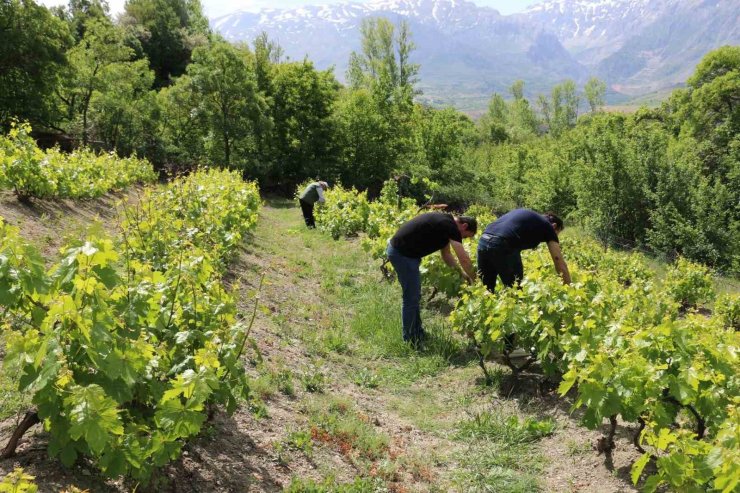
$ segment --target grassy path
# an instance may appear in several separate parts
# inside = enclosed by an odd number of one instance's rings
[[[290,201],[272,201],[264,209],[257,230],[233,270],[234,278],[242,276],[241,311],[249,313],[260,277],[266,275],[253,337],[258,352],[249,355],[258,399],[250,412],[240,412],[233,418],[266,455],[244,459],[253,463],[263,481],[252,486],[255,492],[290,487],[295,491],[312,491],[309,486],[320,485],[318,491],[372,491],[381,487],[393,491],[482,491],[503,492],[560,491],[632,491],[623,470],[632,454],[613,457],[611,466],[589,449],[595,435],[579,427],[567,412],[567,404],[552,393],[541,394],[538,384],[521,384],[522,390],[512,392],[507,370],[500,369],[498,387],[484,388],[474,359],[465,342],[451,334],[445,318],[446,303],[437,303],[422,314],[433,341],[420,353],[401,342],[399,286],[381,281],[378,266],[369,260],[357,239],[334,241],[319,232],[304,228],[299,212]],[[242,489],[244,484],[231,484],[224,491]]]
[[[228,282],[237,289],[240,312],[248,320],[260,296],[250,350],[245,359],[253,379],[253,399],[230,416],[217,412],[205,434],[187,446],[185,454],[140,491],[244,492],[249,491],[435,492],[634,491],[625,480],[632,453],[616,454],[607,461],[589,449],[595,435],[578,426],[563,400],[532,382],[523,381],[514,389],[504,368],[498,369],[495,387],[483,387],[475,360],[464,341],[450,333],[445,314],[450,306],[440,301],[422,313],[433,340],[424,351],[414,351],[401,341],[399,286],[382,281],[379,270],[362,249],[359,240],[333,240],[317,231],[304,228],[299,210],[289,201],[273,200],[264,207],[257,228],[228,272]],[[15,460],[0,462],[0,475],[19,464],[38,477],[41,491],[56,491],[72,484],[95,491],[129,491],[138,485],[102,479],[82,463],[69,470],[46,458],[43,433],[28,439]],[[623,436],[619,448],[630,450]]]

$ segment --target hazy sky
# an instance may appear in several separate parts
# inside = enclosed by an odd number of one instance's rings
[[[258,10],[265,7],[282,8],[298,7],[304,5],[317,5],[339,3],[346,0],[201,0],[206,14],[210,17],[215,17],[233,12],[237,10]],[[479,6],[488,6],[498,9],[502,14],[507,14],[521,11],[530,4],[537,3],[537,0],[471,0]],[[113,14],[123,11],[124,0],[108,0]],[[43,4],[49,6],[66,4],[67,0],[39,0]],[[363,4],[363,0],[356,0]]]

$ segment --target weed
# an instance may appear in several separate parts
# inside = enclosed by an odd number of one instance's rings
[[[278,390],[285,395],[291,397],[296,397],[295,389],[293,383],[293,377],[292,372],[288,369],[283,369],[278,372],[274,377],[275,378]]]
[[[571,439],[566,442],[566,446],[567,450],[569,456],[573,457],[581,455],[585,455],[591,451],[591,445],[586,441],[580,441]]]
[[[267,408],[265,404],[261,399],[257,398],[252,398],[248,403],[248,407],[250,411],[256,419],[264,419],[269,418],[269,413]]]
[[[342,354],[346,354],[350,353],[350,346],[343,332],[337,329],[333,329],[325,333],[321,341],[324,348],[326,348],[327,352],[332,352]]]
[[[379,376],[367,368],[362,368],[355,373],[353,377],[353,382],[357,385],[361,387],[373,389],[379,387],[380,381]]]
[[[326,385],[326,379],[323,373],[318,368],[312,368],[301,373],[301,382],[305,391],[313,393],[323,393]]]
[[[302,451],[305,455],[309,457],[312,455],[313,447],[312,437],[310,431],[304,431],[298,431],[290,432],[287,437],[287,443],[292,449]]]
[[[289,458],[287,454],[286,446],[281,442],[276,442],[271,445],[276,455],[276,462],[282,466],[286,467],[289,463]]]
[[[337,483],[333,478],[329,478],[319,483],[312,480],[297,478],[293,478],[290,484],[284,491],[284,493],[371,493],[385,491],[380,480],[371,478],[356,478],[352,483]]]
[[[389,441],[387,436],[379,433],[369,422],[368,418],[355,412],[348,400],[337,398],[330,398],[315,401],[309,404],[309,421],[313,440],[332,444],[337,447],[342,454],[352,457],[360,457],[372,460],[380,458],[387,449]]]
[[[474,415],[472,419],[462,422],[459,426],[458,437],[472,440],[488,439],[509,444],[518,444],[529,443],[554,432],[556,425],[553,419],[539,420],[528,418],[522,421],[515,415],[505,416],[501,413],[482,412]]]

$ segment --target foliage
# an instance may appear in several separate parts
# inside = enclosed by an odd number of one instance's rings
[[[735,411],[740,382],[737,377],[740,364],[737,353],[738,333],[724,325],[722,316],[681,315],[681,302],[695,303],[710,299],[705,269],[682,262],[675,272],[692,272],[691,282],[681,283],[679,277],[671,274],[661,286],[638,257],[625,264],[623,258],[590,242],[569,242],[565,247],[573,279],[572,285],[562,285],[543,252],[533,251],[526,256],[527,274],[519,289],[501,288],[492,294],[480,283],[466,288],[450,318],[455,329],[472,338],[484,356],[495,352],[507,354],[507,342],[513,334],[519,347],[530,348],[547,376],[562,376],[561,395],[576,388],[575,408],[584,407],[583,421],[590,428],[598,428],[605,418],[620,415],[624,421],[646,423],[639,440],[650,452],[633,467],[633,481],[638,481],[651,454],[656,456],[657,473],[646,480],[645,487],[650,492],[663,483],[677,489],[692,489],[709,483],[717,490],[731,491],[737,478],[732,465],[736,459],[725,445],[737,430]]]
[[[740,331],[740,295],[723,294],[718,298],[714,306],[715,313],[720,319],[724,321],[724,325],[729,329],[733,329],[736,331]]]
[[[16,468],[14,471],[6,475],[0,482],[0,493],[36,493],[38,489],[34,482],[35,477],[25,473],[22,468]]]
[[[144,53],[156,75],[156,86],[161,87],[167,85],[172,78],[183,74],[189,62],[193,48],[206,43],[210,34],[207,17],[203,14],[200,0],[128,0],[125,5],[125,12],[123,16],[123,22],[132,32],[140,43]]]
[[[2,19],[2,43],[0,43],[0,131],[7,131],[13,118],[28,121],[36,125],[56,123],[60,117],[54,100],[55,91],[61,82],[67,63],[65,53],[73,40],[66,25],[43,6],[31,1],[10,0],[0,3],[0,19]]]
[[[271,183],[280,183],[290,185],[300,182],[305,176],[314,176],[326,179],[335,177],[339,151],[336,146],[337,122],[333,114],[334,105],[338,95],[339,86],[331,71],[317,71],[310,61],[296,62],[274,64],[268,75],[271,77],[269,95],[271,99],[270,110],[273,126],[270,136],[269,148],[263,152],[273,165],[263,172]]]
[[[147,161],[135,157],[119,158],[112,154],[96,154],[90,150],[82,149],[70,154],[64,154],[56,148],[45,152],[38,148],[30,135],[30,126],[22,124],[12,126],[8,135],[4,137],[0,136],[0,188],[12,189],[19,198],[90,198],[99,196],[111,190],[118,190],[138,182],[146,183],[155,181],[156,175]]]
[[[713,300],[715,296],[712,276],[709,270],[704,266],[691,262],[684,258],[679,258],[673,267],[669,271],[665,283],[666,289],[671,298],[678,303],[684,309],[695,308],[700,304],[706,303]]]
[[[336,185],[325,192],[325,204],[318,204],[316,211],[316,218],[319,229],[328,233],[336,240],[343,236],[353,236],[366,229],[370,210],[366,192],[359,192],[353,188],[345,189],[340,185]]]
[[[210,44],[196,48],[192,55],[192,62],[186,70],[189,77],[186,81],[194,92],[195,100],[200,102],[197,109],[207,123],[204,139],[205,151],[211,163],[218,163],[223,166],[245,170],[254,165],[256,154],[260,146],[259,137],[264,127],[268,128],[272,124],[266,117],[266,104],[264,98],[258,93],[254,71],[248,62],[249,52],[222,41],[216,41]]]
[[[208,406],[219,404],[233,412],[239,400],[248,395],[249,387],[240,358],[246,340],[245,327],[237,321],[234,297],[221,282],[223,267],[244,234],[255,222],[260,199],[254,184],[245,183],[232,172],[199,172],[161,189],[148,192],[134,210],[128,211],[121,242],[116,243],[99,230],[92,229],[85,240],[72,242],[63,249],[61,261],[46,271],[38,252],[19,241],[16,230],[6,228],[0,240],[0,295],[6,307],[2,320],[7,346],[5,363],[22,367],[19,390],[31,393],[40,418],[50,434],[49,453],[71,466],[81,455],[90,458],[108,477],[126,474],[145,481],[154,469],[178,457],[185,441],[199,433],[206,418]]]

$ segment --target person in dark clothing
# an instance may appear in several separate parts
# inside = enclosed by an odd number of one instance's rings
[[[498,276],[505,286],[512,286],[523,278],[523,266],[521,258],[521,250],[534,249],[541,243],[546,242],[556,270],[566,284],[570,284],[571,280],[569,271],[561,252],[558,235],[563,229],[562,219],[551,213],[542,214],[526,209],[514,209],[487,226],[479,241],[478,248],[478,269],[481,279],[490,292],[494,292]]]
[[[397,274],[402,290],[402,321],[404,341],[418,343],[426,336],[422,326],[420,313],[421,285],[420,264],[423,257],[438,251],[447,265],[456,270],[469,282],[473,281],[476,275],[469,257],[462,244],[462,239],[474,236],[477,230],[477,223],[474,218],[465,216],[455,217],[441,212],[430,212],[418,216],[403,224],[389,241],[386,253]],[[451,254],[451,246],[457,257],[459,264]]]
[[[302,211],[305,223],[308,228],[315,228],[315,220],[313,212],[315,202],[324,203],[324,197],[323,192],[328,189],[328,185],[325,181],[320,181],[309,184],[299,197],[299,201]]]

